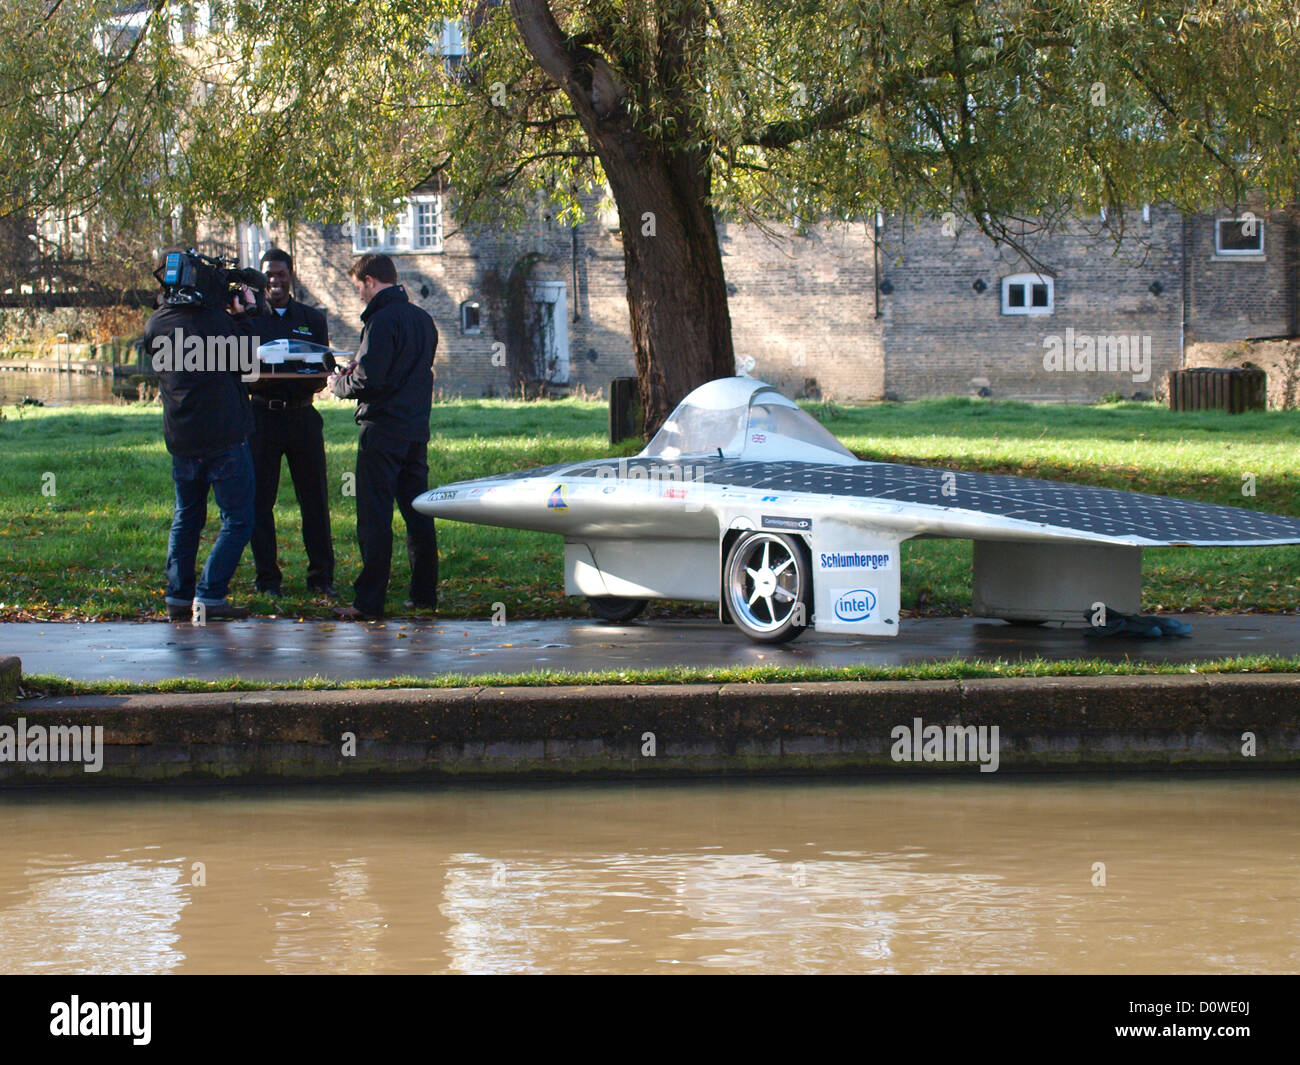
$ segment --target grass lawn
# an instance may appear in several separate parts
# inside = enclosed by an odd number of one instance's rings
[[[1172,414],[1157,405],[1125,403],[1088,408],[948,398],[856,408],[814,403],[807,408],[863,458],[1064,480],[1300,516],[1300,412]],[[162,617],[163,567],[173,491],[157,405],[6,409],[0,427],[0,619],[144,619]],[[431,485],[544,464],[635,452],[639,446],[608,447],[604,404],[571,400],[530,404],[485,399],[435,403],[430,453]],[[548,535],[439,522],[441,615],[488,619],[494,602],[504,602],[508,619],[585,615],[583,601],[563,596],[562,541]],[[1169,611],[1295,611],[1300,583],[1300,547],[1223,550],[1155,549],[1144,552],[1146,609]],[[970,542],[926,540],[905,544],[902,592],[905,613],[960,614],[970,605]],[[300,521],[286,468],[276,514],[287,597],[278,602],[254,594],[250,553],[245,553],[231,595],[261,615],[328,616],[330,602],[307,598]],[[324,399],[318,404],[324,415],[339,589],[346,591],[359,568],[353,499],[343,494],[344,473],[353,469],[357,432],[350,405]],[[388,611],[402,615],[408,575],[399,516]],[[667,604],[650,613],[713,615],[709,604]],[[218,523],[214,505],[199,560],[205,557]],[[1254,474],[1255,496],[1242,496],[1243,476]]]
[[[178,677],[158,683],[115,680],[85,682],[49,674],[23,675],[21,687],[25,698],[138,693],[156,694],[278,690],[325,690],[600,685],[806,683],[829,681],[891,681],[1088,676],[1137,676],[1244,673],[1300,673],[1300,657],[1236,656],[1192,664],[1106,661],[1101,659],[993,661],[976,661],[958,658],[892,667],[861,665],[842,667],[776,666],[705,668],[685,667],[593,672],[542,670],[518,674],[487,674],[455,673],[344,681],[316,677],[275,683],[229,677],[215,682]]]

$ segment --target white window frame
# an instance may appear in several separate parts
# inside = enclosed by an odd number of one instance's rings
[[[482,311],[481,304],[476,300],[469,299],[461,302],[460,307],[460,323],[462,335],[481,335],[483,331],[482,326]],[[478,317],[478,324],[474,326],[467,325],[467,310],[472,307]]]
[[[245,267],[260,268],[261,256],[273,246],[268,234],[263,226],[250,222],[240,222],[237,231],[240,265]]]
[[[426,49],[429,54],[441,57],[448,72],[452,73],[461,65],[468,54],[463,23],[458,19],[443,19],[439,26],[437,37],[431,40]]]
[[[392,225],[384,226],[382,219],[372,218],[357,220],[352,227],[353,253],[360,254],[379,252],[400,255],[441,253],[443,249],[443,224],[442,197],[436,194],[418,194],[408,197],[403,208],[399,210]],[[431,204],[434,212],[434,231],[426,237],[419,232],[419,207]]]
[[[1259,249],[1226,249],[1221,246],[1221,224],[1226,223],[1240,224],[1252,220],[1242,217],[1226,217],[1214,219],[1215,251],[1216,256],[1235,258],[1263,258],[1265,253],[1264,242],[1264,234],[1265,218],[1252,218],[1258,229]]]
[[[1004,277],[1001,282],[1001,311],[1002,315],[1021,316],[1035,316],[1050,315],[1054,313],[1054,279],[1045,275],[1034,273],[1023,273]],[[1047,305],[1043,307],[1032,306],[1032,286],[1045,283],[1047,291]],[[1025,290],[1025,306],[1011,306],[1009,298],[1011,287],[1023,286]]]
[[[412,250],[421,253],[439,253],[443,251],[443,211],[442,196],[435,194],[420,194],[409,197],[411,217],[411,236]],[[419,207],[431,205],[434,215],[433,232],[428,235],[427,244],[419,228]]]

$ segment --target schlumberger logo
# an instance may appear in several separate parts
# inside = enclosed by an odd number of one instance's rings
[[[878,553],[870,554],[854,552],[848,553],[821,553],[819,559],[820,567],[824,569],[838,569],[851,568],[875,570],[889,568],[891,555],[887,553]]]
[[[16,726],[0,725],[0,762],[34,763],[41,762],[82,762],[85,773],[99,772],[103,763],[103,726],[28,726],[25,718],[19,717]]]
[[[912,726],[902,725],[892,728],[890,735],[894,743],[891,749],[891,758],[896,762],[980,762],[980,772],[995,772],[999,764],[999,726],[969,726],[951,725],[944,727],[937,725],[923,726],[922,718],[914,718]]]
[[[204,337],[192,334],[187,337],[178,327],[171,335],[165,334],[155,337],[152,343],[151,365],[155,373],[170,372],[239,372],[244,381],[257,381],[260,376],[260,362],[257,354],[261,338],[244,336]]]

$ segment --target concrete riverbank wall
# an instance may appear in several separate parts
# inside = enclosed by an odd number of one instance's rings
[[[11,701],[0,712],[0,786],[331,782],[799,774],[910,774],[1091,770],[1300,769],[1300,675],[1213,674],[902,682],[308,691],[102,696]],[[52,761],[49,741],[41,759],[16,758],[17,735],[53,737],[55,727],[79,729],[89,746],[99,727],[98,770],[87,772],[87,759]]]

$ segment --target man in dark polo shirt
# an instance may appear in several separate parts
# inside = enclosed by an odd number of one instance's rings
[[[263,378],[250,388],[255,427],[250,442],[256,478],[255,518],[251,542],[258,590],[276,597],[281,594],[282,573],[278,564],[274,509],[280,481],[282,455],[286,458],[302,518],[303,538],[308,560],[306,583],[310,593],[334,597],[334,556],[330,523],[322,417],[313,404],[313,396],[325,385],[322,379],[274,381]],[[280,339],[304,340],[329,346],[325,313],[293,299],[293,261],[289,253],[273,247],[262,257],[261,268],[267,279],[266,297],[270,311],[259,324],[263,342]]]

